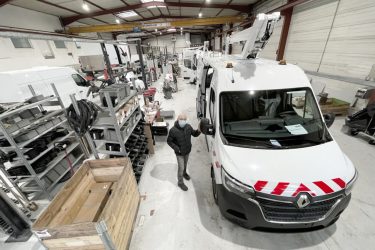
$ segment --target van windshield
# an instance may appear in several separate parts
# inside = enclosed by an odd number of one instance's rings
[[[288,148],[305,147],[320,144],[332,140],[322,119],[312,92],[309,88],[299,88],[295,89],[291,89],[226,92],[221,93],[220,98],[221,126],[221,131],[227,143],[258,148]]]

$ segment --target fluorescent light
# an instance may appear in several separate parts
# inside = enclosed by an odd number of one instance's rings
[[[90,9],[88,4],[84,1],[82,3],[82,7],[85,11],[89,11]]]
[[[160,5],[156,5],[154,6],[150,6],[146,7],[149,9],[156,8],[165,8],[168,6]]]
[[[160,35],[162,35],[162,32],[160,32]]]
[[[116,19],[116,23],[119,24],[120,24],[120,21],[117,17]]]
[[[200,17],[202,17],[202,13],[200,11],[199,16]]]
[[[155,29],[155,32],[159,31],[157,30],[159,29]]]
[[[171,28],[166,31],[170,32],[176,32],[176,29],[175,28]]]
[[[183,28],[183,27],[181,27],[180,29],[182,32]]]
[[[123,12],[117,13],[117,16],[121,18],[126,18],[131,17],[138,16],[137,13],[136,13],[133,11],[127,11]]]

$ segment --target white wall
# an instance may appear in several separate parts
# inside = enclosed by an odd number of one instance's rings
[[[32,29],[39,30],[50,31],[61,30],[62,28],[59,21],[58,17],[46,14],[39,12],[26,9],[11,5],[5,5],[0,8],[0,25],[3,26]]]
[[[78,43],[81,48],[78,49],[75,43],[69,42],[65,42],[67,48],[57,49],[52,41],[30,40],[32,48],[15,48],[10,38],[0,37],[0,71],[16,70],[39,66],[72,66],[76,68],[79,66],[79,62],[78,57],[82,55],[102,55],[100,44],[96,43]],[[58,17],[10,5],[6,5],[0,8],[0,26],[5,26],[38,30],[55,32],[57,30],[63,30]],[[47,43],[51,49],[54,56],[52,59],[45,59],[42,52],[48,48]],[[114,51],[114,49],[109,48],[108,51],[114,62],[116,63],[117,59],[117,55]],[[97,37],[97,34],[83,34],[86,36]]]
[[[160,36],[144,40],[142,43],[146,45],[150,43],[151,46],[158,46],[163,47],[167,46],[168,50],[168,52],[172,52],[173,50],[174,43],[175,43],[175,52],[178,53],[182,53],[183,48],[189,47],[188,46],[186,42],[186,36],[184,35],[180,35],[178,32],[177,34]],[[176,42],[173,42],[172,41],[172,36],[176,36]]]

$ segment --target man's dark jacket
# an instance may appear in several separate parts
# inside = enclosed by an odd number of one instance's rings
[[[174,126],[170,129],[167,140],[168,145],[173,149],[177,156],[178,155],[186,155],[190,153],[191,151],[192,146],[191,141],[191,136],[197,137],[201,134],[198,130],[194,130],[191,126],[192,125],[186,124],[182,129],[179,125],[177,120],[174,124]]]

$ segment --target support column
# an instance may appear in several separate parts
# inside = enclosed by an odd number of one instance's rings
[[[284,59],[285,50],[288,36],[290,24],[291,22],[293,11],[293,7],[291,7],[287,9],[282,11],[280,15],[284,16],[284,21],[280,37],[276,60],[279,61]],[[288,2],[288,3],[292,1],[289,0]]]
[[[146,81],[146,76],[144,66],[143,55],[141,45],[141,41],[139,40],[137,40],[137,46],[136,44],[137,51],[139,58],[140,65],[141,67],[142,79],[144,83],[145,87],[145,89],[148,89],[148,85]]]
[[[114,81],[113,73],[112,70],[108,54],[104,43],[100,43],[101,45],[102,50],[104,58],[105,64],[106,64],[107,72],[109,76],[110,79]]]

